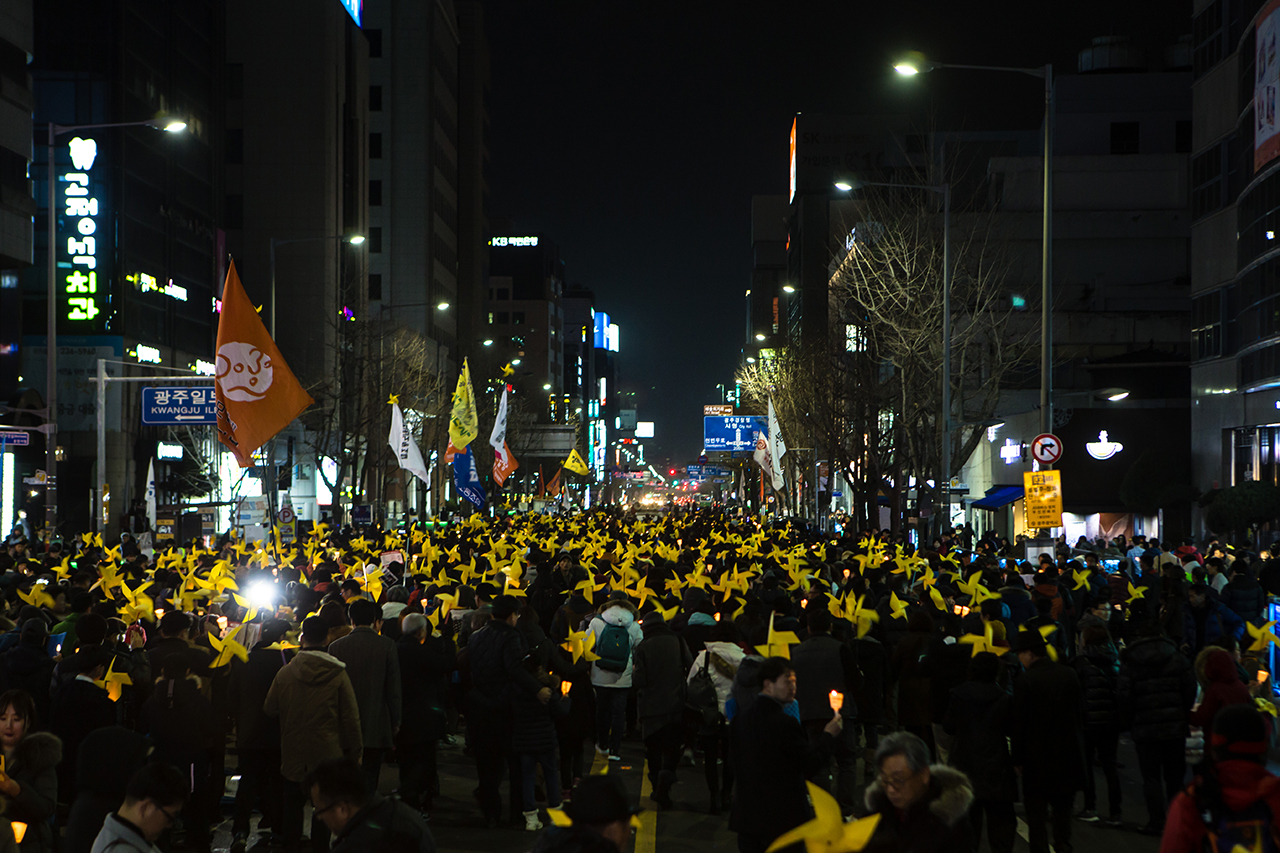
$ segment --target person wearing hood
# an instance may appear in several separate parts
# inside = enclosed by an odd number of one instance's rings
[[[1257,837],[1258,827],[1270,824],[1273,832],[1280,809],[1280,779],[1267,769],[1266,761],[1271,732],[1267,720],[1251,705],[1232,705],[1220,710],[1213,720],[1211,736],[1207,740],[1206,760],[1190,786],[1172,799],[1159,853],[1194,853],[1209,848],[1210,833],[1214,834],[1212,850],[1257,850],[1271,845],[1271,837]]]
[[[228,706],[234,719],[236,735],[237,769],[241,777],[236,793],[231,846],[232,853],[240,853],[246,848],[252,808],[257,805],[267,823],[278,829],[281,825],[280,730],[279,721],[263,712],[264,702],[276,675],[293,656],[293,652],[271,647],[278,644],[291,626],[284,620],[269,620],[263,624],[259,640],[249,652],[247,662],[232,660],[228,696]]]
[[[1137,639],[1121,652],[1117,692],[1122,718],[1127,720],[1137,753],[1149,821],[1141,831],[1157,835],[1163,830],[1166,802],[1181,789],[1185,772],[1185,738],[1189,732],[1188,711],[1194,701],[1197,689],[1196,679],[1190,661],[1179,652],[1172,641],[1163,636],[1158,623],[1149,621],[1140,626]]]
[[[1252,704],[1253,700],[1248,689],[1240,680],[1235,662],[1227,651],[1218,649],[1209,649],[1205,657],[1204,670],[1205,678],[1208,684],[1200,704],[1189,713],[1188,722],[1193,726],[1208,728],[1213,722],[1218,711],[1227,706],[1239,704]]]
[[[17,689],[24,691],[34,699],[37,719],[49,720],[50,714],[50,685],[56,664],[48,650],[48,633],[43,619],[27,621],[20,629],[20,642],[0,658],[0,690],[6,691]]]
[[[344,664],[324,651],[331,625],[321,616],[312,616],[304,620],[302,626],[302,647],[295,658],[277,672],[265,699],[263,709],[268,716],[280,718],[281,744],[281,774],[284,778],[283,830],[287,847],[297,851],[301,836],[303,807],[307,793],[301,786],[309,773],[325,760],[346,757],[358,761],[364,752],[358,703]],[[311,830],[313,849],[323,849],[327,831],[319,819],[313,816]]]
[[[864,797],[866,808],[881,817],[863,853],[896,853],[907,849],[915,853],[948,853],[975,849],[972,824],[968,818],[974,799],[973,787],[962,771],[943,765],[930,765],[930,748],[921,738],[908,732],[896,732],[881,740],[876,753],[878,771],[877,780],[867,787]]]
[[[596,695],[596,749],[599,754],[607,754],[610,761],[621,761],[621,741],[626,725],[626,707],[628,693],[633,684],[634,650],[644,638],[635,607],[624,599],[611,599],[603,604],[588,626],[586,643],[594,643],[594,652],[600,658],[592,663],[591,681]]]
[[[705,649],[705,644],[718,626],[714,616],[714,608],[711,600],[703,598],[694,604],[683,629],[679,629],[678,632],[687,645],[691,654],[696,656]]]
[[[683,717],[687,693],[686,676],[694,660],[685,641],[666,624],[662,613],[655,610],[645,615],[642,622],[643,640],[635,647],[633,683],[639,692],[637,709],[640,720],[653,801],[666,810],[672,807],[670,792],[676,780],[677,765],[683,741]]]
[[[1120,826],[1122,793],[1117,765],[1117,754],[1119,735],[1119,710],[1117,689],[1118,669],[1118,654],[1106,628],[1099,620],[1084,625],[1076,655],[1070,663],[1079,678],[1083,695],[1085,772],[1084,781],[1084,809],[1077,817],[1088,822],[1098,821],[1094,764],[1100,766],[1107,781],[1109,816],[1101,821],[1109,826]]]

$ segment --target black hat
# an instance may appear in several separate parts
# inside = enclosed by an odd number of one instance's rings
[[[1046,641],[1037,629],[1022,629],[1017,636],[1014,651],[1018,653],[1028,651],[1040,656],[1047,656],[1048,652]]]
[[[575,824],[605,825],[621,820],[626,820],[643,810],[633,805],[620,778],[608,774],[589,776],[581,781],[574,790],[572,802],[563,809]]]

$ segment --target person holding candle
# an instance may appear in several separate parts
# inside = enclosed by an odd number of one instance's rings
[[[55,849],[53,833],[49,820],[56,810],[57,794],[57,766],[63,755],[62,741],[51,733],[34,731],[37,723],[35,701],[26,691],[10,690],[0,695],[0,750],[3,754],[3,763],[0,767],[0,793],[3,797],[4,820],[26,824],[25,834],[16,848],[23,853],[48,853]]]
[[[856,805],[857,730],[853,723],[858,711],[854,698],[860,679],[855,653],[851,645],[831,636],[832,616],[824,606],[808,613],[808,638],[791,650],[791,660],[797,679],[797,697],[803,727],[812,745],[820,740],[833,712],[840,714],[846,723],[837,739],[834,754],[837,770],[833,777],[829,761],[824,762],[815,780],[835,796],[844,815],[853,815]],[[841,696],[840,707],[836,707],[833,694]]]

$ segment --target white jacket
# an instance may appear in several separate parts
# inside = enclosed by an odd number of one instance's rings
[[[686,679],[691,683],[696,674],[700,671],[708,652],[714,653],[718,658],[733,668],[735,673],[746,653],[736,643],[712,641],[705,644],[705,650],[697,655]],[[715,688],[721,714],[725,714],[725,704],[731,693],[734,676],[727,676],[719,670],[713,661],[707,668]]]
[[[630,610],[620,606],[613,606],[591,619],[587,633],[589,637],[594,637],[597,642],[607,623],[627,628],[632,652],[629,656],[625,670],[619,673],[601,669],[596,662],[592,662],[591,677],[593,686],[624,688],[631,688],[634,663],[634,650],[643,638],[643,632]]]

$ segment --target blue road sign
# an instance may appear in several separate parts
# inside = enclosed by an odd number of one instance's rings
[[[147,425],[189,425],[212,424],[217,423],[215,390],[211,385],[190,387],[143,387],[142,392],[142,424]]]
[[[754,450],[757,435],[767,436],[767,419],[763,416],[704,416],[704,448],[708,451],[745,451]]]
[[[27,432],[6,432],[0,432],[0,445],[24,446],[28,446],[31,438]]]

